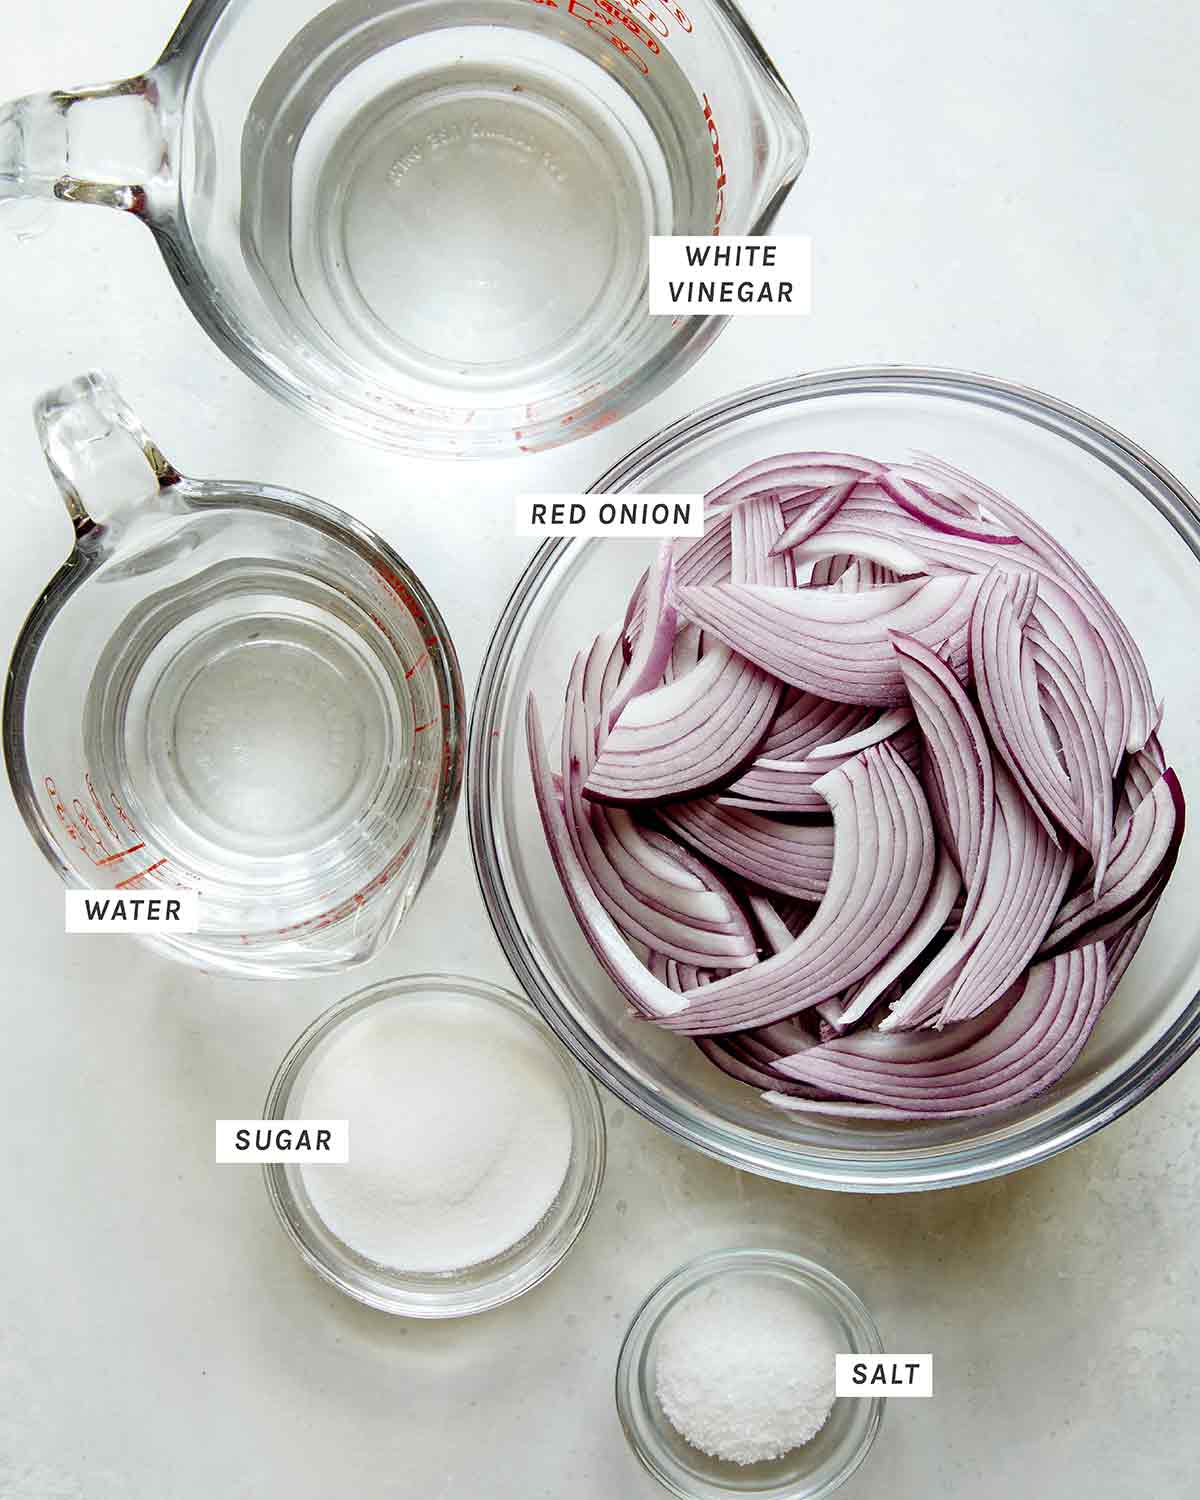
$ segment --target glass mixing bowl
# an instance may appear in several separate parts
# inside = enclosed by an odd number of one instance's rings
[[[652,554],[653,543],[556,539],[538,550],[497,626],[484,666],[474,709],[468,761],[470,830],[483,896],[506,955],[536,1006],[575,1055],[628,1105],[697,1148],[738,1167],[793,1183],[850,1191],[889,1192],[948,1186],[989,1178],[1045,1159],[1090,1135],[1148,1095],[1200,1044],[1200,939],[1191,904],[1200,872],[1200,845],[1194,832],[1185,836],[1176,872],[1147,938],[1077,1065],[1054,1089],[1006,1113],[961,1120],[898,1125],[787,1116],[719,1072],[688,1042],[634,1017],[594,957],[559,888],[535,807],[522,724],[526,695],[535,694],[550,736],[556,732],[573,655],[615,619]],[[981,376],[886,366],[808,375],[746,392],[681,421],[638,448],[597,483],[597,491],[700,492],[752,461],[790,449],[843,450],[899,461],[915,451],[933,452],[1011,496],[1068,546],[1109,596],[1142,647],[1157,691],[1166,701],[1163,741],[1186,789],[1200,787],[1200,741],[1190,730],[1200,716],[1200,677],[1195,668],[1196,601],[1200,587],[1200,507],[1183,486],[1137,446],[1099,421],[1048,397]]]

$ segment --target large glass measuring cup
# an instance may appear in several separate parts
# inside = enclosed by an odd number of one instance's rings
[[[42,398],[35,409],[44,449],[74,525],[74,550],[41,595],[15,645],[4,702],[3,743],[13,793],[38,846],[70,886],[148,894],[186,888],[200,891],[200,931],[154,940],[171,955],[218,972],[287,977],[339,970],[368,959],[387,941],[435,862],[451,825],[460,787],[462,696],[456,656],[436,607],[399,557],[351,516],[291,491],[183,478],[163,456],[105,376],[90,374]]]
[[[203,326],[250,375],[306,412],[363,437],[416,452],[476,454],[547,448],[614,420],[658,392],[704,350],[724,325],[721,318],[650,318],[646,298],[649,236],[764,233],[805,162],[808,138],[797,106],[736,5],[727,0],[229,0],[194,0],[159,62],[144,75],[107,86],[30,96],[0,109],[0,198],[26,195],[105,205],[135,214],[152,227],[178,286]]]

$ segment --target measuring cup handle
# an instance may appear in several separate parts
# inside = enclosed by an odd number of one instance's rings
[[[45,458],[63,496],[78,538],[114,523],[124,511],[178,483],[181,476],[156,445],[119,392],[114,380],[104,372],[91,371],[44,395],[35,403],[34,416]]]
[[[108,206],[147,218],[172,181],[173,159],[161,97],[161,80],[149,74],[94,88],[30,95],[0,106],[0,201],[9,198],[46,198]]]

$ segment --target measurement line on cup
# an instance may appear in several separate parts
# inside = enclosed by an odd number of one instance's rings
[[[115,889],[121,889],[130,885],[152,873],[167,863],[167,858],[162,858],[148,868],[117,883]]]
[[[135,845],[123,851],[112,854],[96,862],[98,866],[104,866],[118,862],[139,851],[145,848],[144,842]]]

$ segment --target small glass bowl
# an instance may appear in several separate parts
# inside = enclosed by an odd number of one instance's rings
[[[751,1497],[755,1500],[816,1500],[838,1489],[865,1461],[879,1430],[884,1405],[881,1398],[836,1399],[825,1426],[808,1443],[773,1461],[743,1467],[711,1458],[690,1445],[672,1426],[659,1404],[656,1390],[658,1342],[666,1319],[687,1299],[726,1277],[768,1278],[788,1284],[810,1309],[827,1321],[837,1352],[870,1356],[883,1353],[880,1336],[872,1317],[858,1296],[830,1271],[802,1257],[779,1251],[742,1249],[708,1254],[675,1271],[652,1292],[632,1321],[621,1350],[616,1373],[616,1400],[619,1417],[632,1450],[650,1474],[681,1500],[723,1500],[729,1496]]]
[[[374,1308],[406,1317],[434,1319],[467,1316],[495,1308],[524,1294],[550,1274],[567,1254],[588,1220],[605,1171],[606,1131],[598,1090],[583,1069],[568,1056],[524,998],[481,981],[448,974],[434,974],[383,981],[345,998],[318,1017],[291,1047],[274,1077],[264,1109],[265,1120],[288,1120],[290,1100],[300,1098],[315,1063],[337,1031],[371,1005],[439,994],[487,1007],[500,1006],[534,1032],[561,1069],[572,1120],[572,1151],[563,1185],[547,1213],[528,1235],[497,1257],[463,1269],[441,1273],[406,1273],[367,1259],[334,1235],[317,1214],[305,1189],[301,1167],[272,1163],[264,1168],[267,1191],[281,1224],[310,1267],[341,1291]]]

